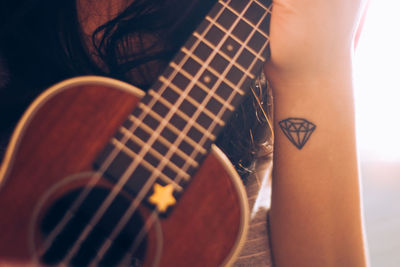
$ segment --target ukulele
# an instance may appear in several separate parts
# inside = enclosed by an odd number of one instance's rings
[[[110,78],[91,76],[73,78],[56,84],[40,95],[23,115],[12,137],[0,170],[0,266],[45,266],[50,265],[73,266],[223,266],[232,264],[245,240],[249,219],[247,198],[241,180],[226,157],[213,143],[235,109],[247,94],[251,82],[259,72],[267,57],[268,27],[271,1],[253,0],[219,0],[177,54],[157,81],[146,94],[136,87]]]

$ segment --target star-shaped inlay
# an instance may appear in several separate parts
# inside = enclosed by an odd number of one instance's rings
[[[157,208],[157,210],[161,212],[165,212],[169,206],[173,205],[176,203],[176,199],[174,198],[173,193],[174,188],[173,188],[172,184],[169,184],[165,186],[155,183],[153,188],[154,190],[153,194],[148,199],[150,203],[154,204]]]

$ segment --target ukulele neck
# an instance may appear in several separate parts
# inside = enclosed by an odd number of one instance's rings
[[[270,1],[219,0],[170,63],[166,69],[132,113],[123,124],[102,153],[96,162],[97,168],[105,173],[107,177],[115,183],[124,178],[124,190],[136,194],[151,184],[157,183],[162,185],[171,184],[176,194],[181,193],[192,176],[207,154],[218,135],[236,108],[246,95],[251,82],[259,72],[268,55],[268,23],[270,15]]]

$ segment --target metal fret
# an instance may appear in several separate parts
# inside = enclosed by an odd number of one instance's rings
[[[188,73],[193,77],[194,76],[198,73],[202,66],[200,62],[191,57],[187,57],[186,60],[186,61],[181,68],[179,67],[178,66],[179,62],[175,63],[176,62],[170,62],[170,66],[179,71],[180,69],[184,70]],[[186,55],[183,51],[179,51],[184,55]]]
[[[221,77],[217,70],[210,66],[206,69],[208,70],[213,74],[220,77],[219,78],[219,79],[229,85],[230,87],[235,88],[235,90],[238,94],[243,95],[246,93],[230,81],[226,79],[224,78],[226,77]],[[239,68],[244,72],[242,73],[248,74],[249,77],[253,78],[254,76],[238,65],[234,62],[232,62],[230,58],[223,53],[222,51],[218,51],[218,54],[222,55],[223,57],[232,63],[235,67]],[[182,52],[186,53],[187,55],[195,60],[200,64],[205,64],[205,62],[203,61],[198,57],[194,54],[191,54],[190,51],[185,48],[182,48]],[[226,102],[226,99],[219,98],[216,100],[218,100],[222,103]],[[211,89],[206,86],[201,87],[205,87],[207,92],[211,91],[209,90]],[[203,41],[208,45],[212,45],[205,40]],[[188,74],[188,79],[190,77],[194,78]],[[214,48],[216,47],[211,47]]]
[[[213,98],[215,98],[221,104],[225,106],[228,110],[233,111],[236,106],[240,103],[241,98],[245,93],[239,87],[235,85],[229,80],[225,79],[220,76],[219,80],[221,81],[219,85],[213,94]],[[201,88],[204,92],[210,93],[210,89],[202,84],[198,82],[197,84],[200,88],[194,88],[190,91],[198,90]],[[208,69],[210,72],[216,75],[220,75],[213,68],[211,65]],[[191,55],[191,58],[195,59],[195,60],[204,64],[201,60],[194,55]],[[224,113],[221,117],[222,120],[218,119],[219,121],[224,122],[227,117]],[[234,94],[232,101],[227,101],[231,94]],[[176,86],[172,88],[178,92],[182,91]],[[182,72],[189,78],[190,78],[190,74]],[[215,118],[215,114],[209,111],[213,116],[211,117]],[[185,49],[181,50],[186,52],[184,53],[190,53]],[[163,78],[163,82],[167,79]],[[204,110],[208,111],[208,107]],[[170,86],[172,87],[172,83]],[[229,94],[227,93],[229,90]],[[212,100],[208,101],[211,102]]]
[[[225,0],[220,0],[219,3],[220,3],[226,7],[227,6],[226,2],[229,2],[229,7],[238,12],[239,13],[241,13],[244,8],[245,8],[248,3],[248,1],[238,0],[229,0],[231,1]]]
[[[171,161],[170,161],[166,164],[172,169],[183,178],[186,180],[190,180],[190,175],[183,171]],[[149,149],[149,153],[160,161],[164,159],[163,155],[156,150],[150,147]],[[130,139],[137,143],[138,145],[145,146],[145,142],[134,136],[130,136]],[[145,161],[149,164],[152,165],[155,169],[158,164],[158,162],[156,166],[148,160],[147,161],[146,156],[142,159]],[[135,151],[125,144],[124,147],[137,155],[138,152]],[[125,134],[130,134],[128,133],[130,132],[122,127],[119,130]],[[121,141],[115,138],[113,140],[120,142]]]
[[[148,171],[156,173],[157,176],[166,183],[168,184],[172,184],[177,191],[180,192],[184,189],[183,188],[172,180],[172,179],[167,176],[151,164],[144,159],[143,160],[142,158],[141,163]],[[124,152],[133,159],[134,158],[138,156],[138,154],[137,154],[121,143],[116,139],[114,137],[111,141],[112,144],[116,146],[121,150]]]
[[[133,135],[129,135],[130,132],[125,128],[121,126],[120,130],[122,134],[128,134],[129,138],[134,142],[134,145],[138,145],[144,147],[146,146],[145,142],[144,142],[139,138],[138,138]],[[182,151],[180,152],[182,153],[177,153],[177,157],[179,157],[179,161],[184,162],[185,162],[189,161],[190,163],[193,167],[197,167],[198,163],[191,159],[190,160],[186,154],[186,157]],[[151,146],[147,148],[151,154],[151,156],[155,157],[159,161],[163,160],[164,156],[163,154],[156,149]],[[170,162],[171,166],[169,166],[177,172],[180,173],[180,166],[178,166],[175,162],[171,160]],[[133,151],[138,153],[140,152],[133,149],[131,144],[127,144],[126,146],[130,148]],[[190,178],[188,176],[182,172],[182,176],[186,178]],[[164,144],[168,144],[169,142],[165,139],[163,139]]]
[[[116,149],[117,153],[108,166],[104,173],[106,178],[115,184],[114,188],[117,187],[119,192],[122,188],[129,192],[135,194],[141,191],[150,178],[153,173],[143,166],[139,161],[142,161],[144,156],[142,152],[138,153],[136,157],[132,158],[129,154],[120,147],[116,147],[112,142],[112,140],[110,140],[106,147],[99,156],[95,164],[97,167],[104,163],[108,158]],[[156,181],[158,177],[155,177],[154,182]],[[136,161],[137,164],[133,165]],[[134,166],[134,169],[131,168]]]
[[[226,35],[230,37],[241,46],[246,48],[248,50],[256,57],[263,61],[267,60],[252,48],[244,44],[242,40],[241,40],[236,36],[232,34],[228,34]],[[219,28],[224,31],[226,31],[223,26],[222,26],[216,21],[210,17],[207,16],[206,19],[215,26]],[[231,51],[235,48],[233,47],[229,47],[229,44],[226,44],[226,46],[222,46],[226,48],[226,51]],[[194,32],[193,35],[204,40],[198,33]],[[224,53],[224,57],[225,56],[229,59],[230,59],[234,56],[228,56],[225,51]],[[210,43],[212,42],[208,42],[207,46],[208,45],[214,49],[216,47]],[[265,37],[266,40],[268,40],[268,37]],[[218,51],[221,52],[219,51],[223,52],[223,50]]]
[[[197,41],[197,47],[191,52],[190,53],[197,56],[197,57],[201,59],[201,61],[205,62],[211,58],[210,55],[212,54],[213,50],[210,46],[207,45],[198,38]],[[197,36],[202,36],[198,34],[197,34]],[[195,36],[194,33],[193,35]]]
[[[267,12],[260,19],[257,24],[249,34],[249,35],[244,41],[244,43],[241,43],[241,47],[238,49],[241,50],[238,60],[241,60],[242,65],[243,64],[249,64],[249,62],[243,61],[243,59],[242,52],[247,50],[245,49],[250,47],[246,46],[247,43],[251,44],[253,41],[255,34],[259,32],[258,28],[261,23],[265,21]],[[255,73],[259,71],[259,67],[260,67],[264,60],[260,60],[260,56],[262,58],[260,55],[267,49],[267,40],[265,40],[264,45],[260,45],[260,49],[258,53],[256,51],[257,58],[258,59],[254,60],[250,63],[251,73]],[[236,2],[237,5],[240,2]],[[235,41],[241,41],[236,39]],[[240,59],[240,56],[242,56],[242,59]],[[240,14],[238,14],[240,19]]]
[[[216,20],[218,24],[224,28],[225,30],[229,30],[231,26],[235,21],[238,17],[238,15],[232,12],[231,11],[229,8],[225,8],[221,14]],[[205,17],[209,20],[213,20],[211,17],[207,16]]]
[[[252,30],[252,27],[246,22],[245,22],[243,18],[242,18],[233,30],[231,36],[235,36],[236,37],[243,42],[246,40]]]
[[[118,141],[118,136],[111,141],[109,146],[115,146],[120,150],[115,158],[105,172],[111,171],[112,180],[124,187],[126,182],[128,188],[144,196],[147,191],[142,194],[142,185],[147,189],[161,178],[163,183],[174,183],[179,186],[181,179],[188,179],[205,155],[220,130],[244,94],[248,83],[265,59],[264,54],[266,47],[257,43],[268,39],[266,33],[258,27],[265,22],[266,15],[260,16],[263,6],[257,1],[221,0],[214,7],[206,19],[177,55],[165,72],[165,78],[160,76],[157,91],[150,89],[134,111],[138,116],[133,115],[129,117],[128,127],[120,128],[125,137]],[[106,149],[99,159],[100,163],[104,162],[109,153]],[[122,167],[116,163],[120,158],[122,162]],[[190,163],[196,163],[195,167]]]
[[[254,28],[259,32],[266,38],[270,38],[269,37],[266,32],[262,31],[264,30],[259,28],[256,25],[265,12],[271,13],[271,11],[267,8],[262,5],[257,1],[253,1],[253,2],[249,8],[246,12],[241,18],[241,20],[245,22],[251,26],[251,28]],[[250,8],[251,8],[255,9],[254,5],[256,5],[261,8],[265,10],[264,12],[260,14],[258,19],[251,18],[251,19],[245,16],[254,16],[254,10],[251,11]],[[237,11],[228,4],[219,2],[225,7],[225,8],[231,12],[236,16],[239,17],[240,15]],[[249,15],[250,11],[253,14]],[[251,21],[251,20],[255,20],[256,21]],[[266,30],[268,29],[267,27]]]
[[[176,111],[176,115],[180,116],[188,125],[189,123],[195,127],[200,131],[204,134],[203,135],[213,141],[216,139],[215,135],[214,135],[201,125],[183,112],[177,109]],[[159,97],[158,100],[170,108],[172,108],[173,105],[166,100],[160,95],[156,92],[150,89],[149,92],[149,94],[154,96],[156,95]]]
[[[266,9],[261,6],[256,2],[254,2],[256,1],[252,2],[250,6],[243,16],[243,20],[245,21],[253,27],[255,27],[255,26],[266,11]]]
[[[209,94],[222,105],[226,108],[231,111],[234,111],[234,107],[227,102],[226,99],[223,99],[218,95],[211,93],[210,88],[204,83],[208,81],[206,81],[202,82],[198,81],[196,83],[198,86]],[[184,70],[179,68],[175,63],[171,62],[170,64],[171,66],[179,71],[189,79],[194,79],[194,77]],[[216,71],[210,68],[206,69],[212,74],[215,75],[219,75]],[[219,79],[221,80],[233,87],[237,87],[234,85],[229,81],[225,79]],[[207,78],[211,79],[207,74],[203,76],[202,75],[202,80],[207,80]],[[217,121],[219,118],[214,116],[216,115],[214,113],[213,115]],[[193,59],[200,60],[194,56],[193,55]],[[175,86],[175,88],[179,90],[179,88]]]
[[[151,149],[153,149],[162,155],[166,155],[170,148],[174,148],[175,150],[174,154],[171,156],[170,161],[180,168],[184,166],[186,162],[190,161],[190,169],[194,169],[198,167],[198,163],[193,159],[189,156],[193,152],[195,148],[186,141],[191,139],[182,140],[178,146],[173,144],[166,138],[161,135],[159,140],[155,140],[155,142],[151,145]],[[122,124],[125,129],[130,129],[132,125],[136,124],[140,124],[140,120],[136,116],[132,116]],[[130,139],[131,140],[126,141],[126,145],[130,148],[135,152],[139,153],[141,149],[141,146],[134,142]],[[118,132],[115,135],[118,140],[126,140],[123,135]],[[163,130],[171,131],[168,127]],[[193,142],[194,146],[198,145]],[[142,110],[139,106],[138,109]],[[146,115],[150,117],[150,114]],[[176,134],[173,131],[172,134]],[[152,161],[155,161],[154,157]],[[204,152],[206,150],[203,148]],[[146,155],[151,155],[150,153]],[[160,158],[157,159],[160,161]]]
[[[238,65],[242,67],[247,70],[251,64],[254,60],[255,58],[253,54],[247,49],[243,49],[243,50],[239,56],[237,60]]]
[[[205,35],[204,38],[205,39],[206,39],[210,42],[215,46],[217,46],[222,38],[224,37],[225,33],[225,31],[220,29],[219,27],[213,26],[212,26]],[[199,34],[201,35],[201,32],[193,32]],[[205,22],[209,23],[206,19]]]
[[[165,144],[170,147],[175,147],[178,154],[179,153],[180,158],[181,157],[182,157],[184,161],[188,161],[193,167],[198,167],[198,163],[192,159],[177,147],[171,143],[165,138],[161,136],[160,135],[160,140]],[[129,138],[131,139],[140,145],[145,146],[145,142],[139,138],[138,138],[131,134],[129,130],[124,127],[120,127],[120,131],[121,131],[125,134],[129,134]],[[159,158],[160,159],[161,159],[165,156],[164,155],[153,148],[153,147],[149,146],[149,151]],[[129,119],[135,123],[140,123],[140,120],[135,117],[131,115],[130,114]],[[142,124],[146,131],[151,132],[152,132],[152,129],[144,124]],[[177,169],[180,166],[176,166]]]
[[[262,53],[264,56],[268,56],[267,51],[262,50],[263,44],[267,43],[269,42],[269,38],[266,38],[263,36],[257,31],[258,32],[255,32],[251,38],[248,43],[248,46],[255,50],[260,51],[262,51]],[[258,54],[260,54],[259,52]]]
[[[225,124],[225,122],[223,121],[218,117],[207,109],[203,109],[202,112],[203,112],[209,117],[213,120],[215,120],[220,126],[224,126]],[[189,102],[198,108],[200,107],[199,105],[200,103],[194,98],[189,95],[186,98]],[[182,93],[181,89],[171,83],[169,86],[169,87],[177,93]],[[166,81],[166,78],[161,76],[158,78],[162,81]],[[208,92],[208,88],[204,87],[200,88],[204,90],[207,90]],[[220,99],[217,101],[222,101],[219,96],[216,96]],[[200,121],[198,120],[197,120],[198,122]]]
[[[219,15],[220,15],[221,9],[224,7],[218,2],[216,2],[213,7],[209,12],[208,15],[211,16],[215,17]],[[204,23],[204,20],[203,21]]]
[[[256,3],[262,7],[267,13],[271,13],[271,9],[270,8],[272,4],[272,0],[252,0]],[[260,2],[263,1],[267,3]]]
[[[189,138],[184,139],[192,146],[194,147],[194,149],[198,151],[202,154],[206,154],[207,151],[202,147],[198,145],[199,144]],[[157,117],[161,120],[163,119],[160,115],[156,113],[147,106],[141,103],[139,103],[139,107],[140,107],[153,116]],[[166,123],[167,127],[174,132],[179,135],[182,132],[174,126],[170,124]],[[166,145],[171,146],[172,144],[168,142]],[[161,139],[160,140],[161,142],[165,142]]]
[[[171,103],[176,103],[180,97],[180,92],[177,92],[174,90],[169,86],[161,93],[162,97],[169,101]]]

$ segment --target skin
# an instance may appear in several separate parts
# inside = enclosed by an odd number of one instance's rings
[[[271,60],[266,64],[265,71],[274,91],[275,141],[272,199],[270,215],[271,242],[274,262],[274,266],[367,266],[361,210],[359,174],[355,135],[354,108],[352,76],[352,61],[353,41],[362,5],[362,0],[275,0],[271,20]],[[125,5],[125,0],[107,1],[96,1],[96,5],[87,5],[91,0],[85,1],[77,0],[79,17],[84,33],[88,35],[100,24]],[[303,148],[299,150],[288,140],[279,127],[278,122],[289,117],[297,117],[304,118],[316,124],[317,128]],[[93,12],[98,13],[97,20],[88,21],[84,19]]]
[[[274,91],[275,139],[274,162],[272,186],[272,198],[270,216],[271,243],[275,266],[367,266],[361,209],[359,173],[355,133],[352,63],[353,41],[363,4],[361,0],[275,0],[271,20],[271,60],[265,65],[265,71]],[[300,150],[293,145],[280,129],[278,122],[289,117],[297,117],[304,118],[314,123],[317,127],[304,147]]]

